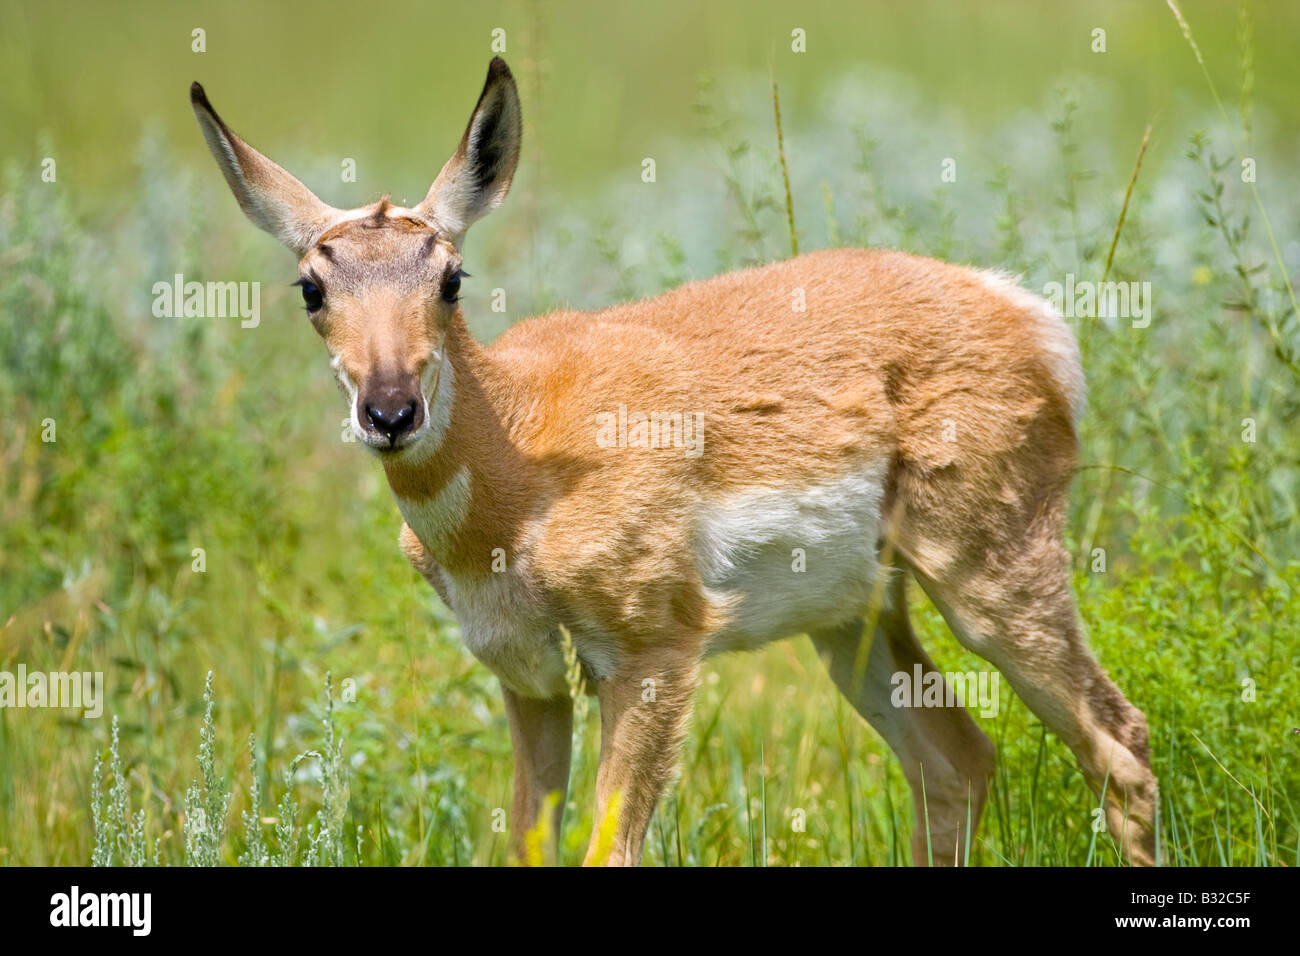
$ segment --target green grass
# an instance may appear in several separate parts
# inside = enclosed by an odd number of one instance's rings
[[[66,125],[8,155],[0,211],[0,668],[104,670],[109,698],[99,721],[52,710],[0,710],[0,862],[504,864],[509,858],[497,811],[510,805],[510,748],[496,680],[461,647],[455,622],[396,549],[400,517],[376,464],[340,436],[344,412],[319,345],[293,300],[291,260],[239,217],[179,98],[195,64],[184,58],[151,69],[128,63],[115,83],[142,90],[171,75],[181,116],[116,137],[96,119],[73,146]],[[879,244],[1022,272],[1028,289],[1063,278],[1151,281],[1157,306],[1149,329],[1122,321],[1072,320],[1085,349],[1089,394],[1069,531],[1080,610],[1100,661],[1149,720],[1164,860],[1175,865],[1300,865],[1300,373],[1300,338],[1278,258],[1295,271],[1300,195],[1285,133],[1293,107],[1273,44],[1291,14],[1260,6],[1253,55],[1200,35],[1208,10],[1184,8],[1226,103],[1242,92],[1240,115],[1220,113],[1169,11],[1110,29],[1114,75],[1040,68],[1022,112],[981,112],[943,91],[939,53],[868,72],[829,55],[816,66],[775,56],[785,155],[778,155],[766,56],[726,55],[665,82],[697,109],[663,103],[586,160],[565,95],[583,51],[552,22],[551,89],[524,90],[546,160],[467,245],[466,316],[486,339],[523,316],[566,302],[593,307],[790,251],[794,223],[800,249]],[[646,862],[659,865],[908,864],[912,801],[896,760],[834,688],[805,638],[707,662],[679,782],[662,803],[646,842]],[[975,865],[1115,865],[1116,847],[1091,827],[1096,803],[1067,749],[1013,698],[984,728],[998,745],[998,775],[969,857]],[[262,323],[152,317],[150,287],[179,271],[189,278],[262,281]],[[1113,251],[1112,241],[1149,111],[1116,110],[1138,36],[1179,98],[1159,115]],[[390,126],[367,162],[371,181],[322,191],[335,202],[368,200],[382,169],[435,171],[469,105],[464,102],[419,155]],[[580,862],[590,830],[599,728],[594,706],[581,725],[561,861]],[[374,130],[325,116],[326,131],[295,140],[309,185],[337,176],[329,153]],[[916,628],[943,671],[979,668],[919,596]],[[257,144],[290,134],[246,92],[227,105],[210,86],[219,108]],[[39,182],[31,156],[87,156],[114,142],[105,170],[61,161],[58,185]],[[52,117],[79,115],[81,94],[63,78],[36,81]],[[1257,190],[1279,240],[1275,253],[1235,154],[1244,145],[1261,170]],[[4,114],[35,138],[39,95]],[[1012,6],[1003,20],[1023,44],[1036,21]],[[639,182],[640,157],[659,156],[658,184]],[[957,157],[958,183],[939,182],[941,158]],[[583,162],[613,172],[586,189]],[[491,289],[507,290],[508,311],[491,312]],[[57,442],[42,442],[43,419],[55,419]],[[24,86],[0,82],[11,108]]]

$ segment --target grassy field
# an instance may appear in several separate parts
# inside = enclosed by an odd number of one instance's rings
[[[244,222],[202,145],[184,94],[197,77],[234,127],[338,206],[420,196],[459,135],[500,25],[524,95],[524,164],[513,195],[468,241],[465,316],[486,341],[516,320],[563,303],[592,308],[790,253],[791,237],[772,114],[772,78],[779,84],[798,247],[889,246],[1022,274],[1029,289],[1074,279],[1150,283],[1150,320],[1074,318],[1090,389],[1069,531],[1080,610],[1101,663],[1149,720],[1165,863],[1300,866],[1300,329],[1287,276],[1300,268],[1294,5],[1185,3],[1204,68],[1165,3],[1005,4],[814,5],[796,16],[778,4],[664,5],[655,13],[571,5],[383,6],[364,22],[344,3],[261,9],[136,3],[120,7],[4,3],[0,63],[0,671],[103,671],[107,700],[98,720],[65,710],[0,709],[0,865],[166,862],[498,865],[510,862],[497,811],[510,806],[510,749],[497,681],[461,647],[456,622],[396,549],[400,516],[375,462],[341,437],[346,410],[297,300],[291,256]],[[662,803],[645,848],[649,865],[908,864],[912,805],[898,762],[834,689],[806,637],[706,664],[680,782]],[[1092,828],[1095,801],[1066,747],[1007,692],[999,716],[979,722],[998,744],[999,773],[970,861],[982,865],[1116,865],[1116,846]],[[152,286],[179,273],[196,280],[262,282],[261,320],[154,317]],[[579,863],[590,831],[599,722],[593,705],[578,736],[561,862]],[[942,671],[979,669],[914,588],[916,628]],[[807,29],[808,53],[789,51],[793,28]],[[344,42],[357,51],[308,76]],[[508,311],[491,312],[491,289],[507,289]],[[641,182],[642,158],[656,158],[656,183]],[[1125,206],[1146,124],[1151,138]],[[192,29],[205,29],[207,53],[192,52]],[[345,159],[356,160],[356,182],[339,179]],[[393,56],[401,40],[430,55]]]

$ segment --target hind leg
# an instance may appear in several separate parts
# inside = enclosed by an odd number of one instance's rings
[[[820,656],[824,659],[834,682],[858,712],[880,733],[899,759],[912,791],[916,815],[912,845],[913,863],[920,866],[932,859],[935,864],[958,863],[964,859],[967,828],[973,833],[985,803],[988,780],[994,765],[994,747],[963,707],[895,707],[891,700],[894,674],[903,673],[911,680],[918,664],[925,674],[937,669],[916,640],[908,620],[904,589],[905,573],[899,569],[889,580],[886,605],[879,613],[874,635],[867,633],[860,619],[811,635]]]
[[[1104,803],[1108,825],[1125,858],[1137,866],[1155,863],[1154,828],[1158,788],[1149,763],[1148,729],[1144,715],[1124,697],[1091,655],[1083,637],[1069,585],[1069,558],[1060,540],[1064,521],[1064,487],[1040,500],[1032,517],[1011,534],[1012,521],[996,529],[988,526],[965,548],[936,525],[927,526],[924,518],[909,527],[899,541],[903,551],[913,562],[917,577],[962,643],[997,667],[1030,709],[1071,748],[1095,794],[1106,790]]]

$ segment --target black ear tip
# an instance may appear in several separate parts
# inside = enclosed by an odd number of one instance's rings
[[[488,73],[489,79],[502,78],[511,78],[512,74],[504,59],[499,56],[494,56],[490,62]]]
[[[191,85],[190,90],[190,96],[192,104],[202,105],[206,108],[211,109],[204,90],[202,86],[198,81],[194,81]]]

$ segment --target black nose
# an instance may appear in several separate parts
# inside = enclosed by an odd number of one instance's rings
[[[370,402],[365,405],[366,416],[375,429],[389,439],[390,444],[395,444],[401,436],[416,428],[419,405],[415,399],[404,400],[403,399]]]

